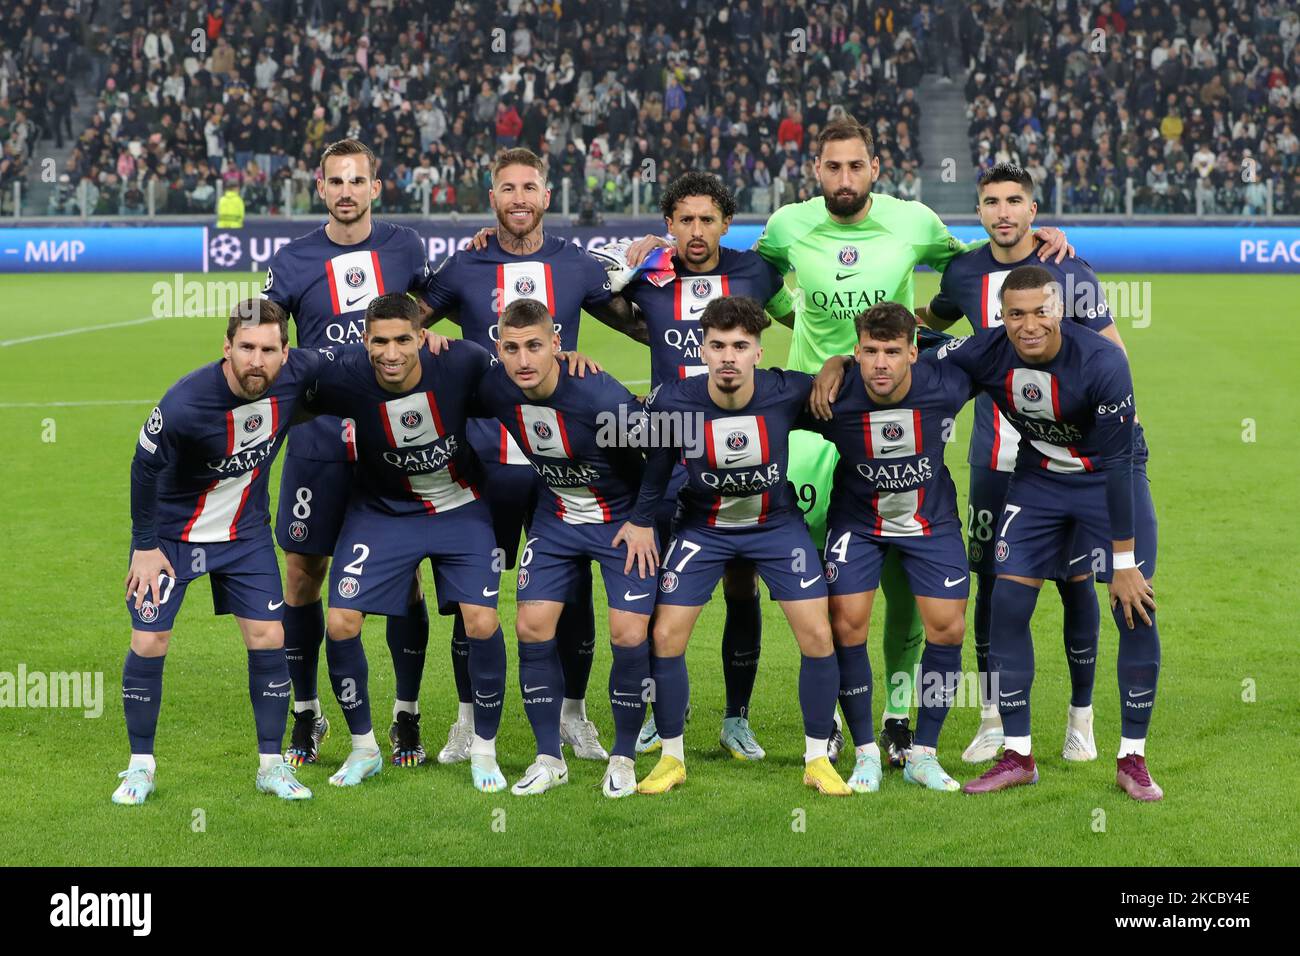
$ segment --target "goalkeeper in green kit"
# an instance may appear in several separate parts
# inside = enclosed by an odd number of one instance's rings
[[[878,302],[892,301],[914,309],[914,269],[922,263],[942,272],[954,257],[970,248],[952,236],[938,216],[924,204],[870,193],[880,169],[870,130],[847,117],[828,123],[818,135],[815,167],[823,195],[780,208],[770,217],[756,247],[759,254],[783,274],[794,273],[798,294],[787,368],[817,374],[828,357],[852,353],[857,342],[854,319]],[[897,552],[891,551],[884,563],[880,587],[887,603],[883,641],[888,693],[880,741],[890,765],[901,768],[912,740],[909,718],[916,670],[924,647],[924,630]],[[795,488],[815,545],[823,546],[826,533],[825,519],[837,456],[834,445],[812,432],[800,430],[790,433],[788,475]],[[1042,258],[1067,254],[1064,234],[1052,228],[1037,230]],[[638,263],[648,246],[663,242],[646,237],[628,250],[628,264]],[[835,760],[844,740],[838,730],[831,744],[831,760]]]

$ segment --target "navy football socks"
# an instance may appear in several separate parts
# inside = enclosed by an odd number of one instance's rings
[[[162,684],[165,655],[156,657],[141,657],[129,648],[124,662],[122,681],[122,695],[125,720],[132,754],[152,754],[161,704]]]
[[[726,699],[725,718],[746,717],[754,688],[761,645],[761,605],[759,594],[741,598],[725,596],[726,614],[722,638],[722,654]]]
[[[1064,610],[1063,633],[1071,684],[1071,707],[1086,707],[1091,705],[1095,676],[1100,624],[1099,609],[1093,577],[1078,581],[1056,581],[1057,589],[1060,594]]]
[[[287,720],[291,681],[284,649],[247,649],[249,688],[260,754],[279,754],[283,743]]]
[[[866,643],[857,646],[836,647],[836,654],[839,670],[839,703],[855,746],[862,746],[874,741],[874,731],[872,715],[872,675]]]
[[[811,657],[801,654],[800,670],[798,682],[800,707],[802,712],[805,736],[818,740],[828,740],[834,732],[834,711],[840,684],[839,668],[836,655],[832,653],[824,657]]]
[[[650,676],[650,643],[646,641],[634,647],[622,647],[611,644],[612,660],[609,682],[610,701],[615,729],[615,740],[610,754],[635,759],[635,744],[644,719],[645,703],[643,696]]]
[[[927,642],[920,661],[920,688],[916,730],[914,740],[920,746],[936,748],[942,726],[952,705],[955,687],[961,679],[961,645],[944,645]]]
[[[1122,707],[1121,732],[1123,737],[1136,740],[1146,738],[1156,693],[1161,656],[1155,610],[1146,609],[1152,624],[1146,624],[1134,613],[1134,627],[1131,631],[1124,619],[1122,606],[1117,604],[1112,612],[1120,633],[1117,660],[1118,681]]]
[[[506,678],[506,652],[502,629],[499,625],[492,635],[486,638],[469,637],[469,668],[473,692],[475,735],[484,740],[494,740],[500,724]]]
[[[327,666],[334,693],[342,709],[351,735],[365,735],[373,730],[368,693],[368,665],[360,635],[340,640],[328,639],[326,645]]]
[[[684,733],[685,713],[689,698],[689,682],[684,654],[672,657],[663,657],[652,655],[650,659],[650,671],[653,682],[654,695],[652,700],[658,730],[661,738],[681,737]]]
[[[386,621],[386,637],[392,658],[396,680],[396,699],[400,701],[418,701],[429,635],[429,621],[426,603],[422,595],[418,602],[409,605],[405,616],[397,617],[389,616]]]
[[[299,607],[285,605],[283,618],[284,648],[293,688],[293,696],[296,701],[310,701],[318,698],[318,673],[320,646],[325,637],[325,621],[322,601],[318,598],[315,602]]]
[[[537,753],[561,759],[560,721],[562,702],[564,696],[563,673],[560,663],[556,638],[541,642],[518,642],[519,666],[519,680],[525,712],[532,727],[537,743]]]
[[[1036,588],[1003,578],[997,578],[992,594],[989,663],[991,675],[990,685],[991,693],[996,695],[1005,735],[1009,737],[1030,736],[1030,696],[1034,675],[1034,652],[1030,624],[1039,592]]]

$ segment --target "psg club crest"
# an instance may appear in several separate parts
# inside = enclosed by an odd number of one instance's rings
[[[832,561],[825,562],[824,576],[827,583],[834,583],[838,577],[838,565]]]
[[[138,615],[140,620],[145,623],[151,623],[157,619],[158,615],[158,609],[156,605],[149,601],[144,601],[138,611]]]
[[[349,576],[341,578],[337,587],[338,596],[348,599],[355,597],[359,592],[359,583],[356,578]]]
[[[727,436],[726,443],[728,448],[733,451],[740,451],[747,447],[748,441],[748,437],[743,431],[736,431],[731,433]]]
[[[528,276],[522,276],[516,280],[514,287],[517,294],[526,297],[532,296],[536,287],[534,280]]]
[[[902,438],[904,434],[904,430],[902,426],[896,422],[888,422],[883,425],[880,430],[881,437],[888,441],[897,441]]]
[[[307,525],[302,520],[295,520],[289,524],[288,532],[290,537],[294,542],[302,542],[307,538],[309,533]]]
[[[413,410],[406,410],[401,416],[400,420],[403,427],[414,430],[419,427],[423,421],[423,416],[419,411]]]
[[[345,273],[345,281],[350,288],[356,289],[361,287],[366,280],[366,274],[364,270],[357,266],[352,266]]]
[[[260,414],[254,414],[246,418],[243,425],[244,431],[249,434],[256,432],[261,426],[263,422],[263,416]]]
[[[1042,397],[1042,392],[1040,388],[1037,384],[1031,382],[1026,384],[1022,388],[1022,395],[1027,401],[1034,402],[1040,401]]]
[[[998,562],[1003,562],[1007,560],[1010,551],[1009,546],[1005,540],[999,540],[996,545],[995,550],[995,557]]]
[[[691,285],[691,292],[694,297],[698,299],[705,299],[712,293],[712,284],[707,278],[696,278]]]
[[[525,589],[528,585],[530,578],[529,572],[527,568],[520,568],[517,577],[517,589]]]
[[[677,589],[679,582],[677,575],[671,571],[664,571],[660,578],[660,590],[666,593],[671,593]]]
[[[552,430],[544,421],[535,421],[531,427],[538,439],[547,440],[552,437]]]
[[[848,267],[854,266],[857,262],[859,257],[858,251],[856,247],[850,245],[846,245],[839,250],[838,259],[841,265]]]
[[[983,556],[982,546],[981,543],[973,541],[970,545],[969,552],[971,560],[977,562],[981,561]]]

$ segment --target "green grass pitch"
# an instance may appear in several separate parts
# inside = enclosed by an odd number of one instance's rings
[[[346,729],[322,676],[323,702],[336,725],[319,764],[300,773],[317,798],[291,806],[254,791],[255,750],[243,650],[232,620],[213,618],[206,580],[191,588],[169,655],[157,748],[159,790],[141,809],[113,806],[108,799],[128,753],[118,691],[129,629],[121,601],[129,535],[128,468],[137,432],[155,399],[182,374],[220,355],[221,321],[172,318],[53,337],[53,333],[128,322],[151,315],[152,285],[170,275],[5,276],[0,321],[0,420],[9,443],[3,470],[3,540],[8,556],[0,565],[0,672],[98,671],[104,674],[103,716],[91,720],[70,709],[0,708],[6,770],[0,822],[6,864],[115,865],[341,864],[1004,865],[1296,864],[1294,749],[1300,669],[1294,626],[1295,477],[1300,470],[1295,279],[1281,276],[1107,276],[1111,280],[1150,281],[1150,326],[1119,322],[1134,364],[1139,409],[1152,449],[1150,469],[1161,532],[1158,581],[1164,666],[1147,756],[1167,798],[1159,805],[1136,805],[1115,788],[1113,756],[1119,738],[1114,626],[1104,609],[1096,701],[1099,761],[1067,766],[1059,757],[1068,692],[1058,601],[1049,585],[1038,606],[1034,721],[1041,785],[981,798],[922,792],[889,771],[879,794],[832,801],[802,787],[796,647],[777,606],[765,600],[763,654],[751,713],[769,759],[745,765],[722,755],[717,737],[723,699],[719,646],[723,612],[720,598],[705,609],[689,653],[694,716],[687,730],[689,780],[668,796],[608,801],[599,794],[600,765],[571,760],[571,785],[532,801],[472,791],[467,766],[394,769],[351,791],[325,784],[347,749]],[[455,707],[445,619],[434,621],[422,702],[426,745],[436,752]],[[581,346],[627,382],[648,378],[647,352],[588,319]],[[394,686],[380,619],[366,625],[376,729],[384,737]],[[520,704],[510,695],[499,741],[502,768],[513,781],[531,760],[532,738]],[[979,720],[976,708],[957,708],[945,727],[940,751],[948,770],[963,781],[977,773],[958,758]],[[608,740],[613,730],[605,691],[609,645],[599,642],[588,708]],[[947,456],[965,509],[968,407]],[[507,579],[501,601],[514,689],[513,586]],[[768,334],[766,363],[781,364],[789,336],[779,328]],[[878,675],[881,667],[878,609],[869,648]],[[934,291],[935,275],[918,276],[918,302]]]

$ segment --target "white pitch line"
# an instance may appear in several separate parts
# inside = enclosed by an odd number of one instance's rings
[[[76,401],[28,402],[0,402],[0,409],[63,407],[87,407],[137,405],[156,405],[156,399],[142,399],[140,400],[98,400]]]
[[[0,340],[0,347],[4,347],[95,331],[131,326],[159,321],[178,316],[165,316],[159,317],[152,316],[133,320],[64,330],[8,340]]]
[[[651,380],[647,379],[642,380],[623,380],[623,384],[628,385],[637,385],[650,384]]]

